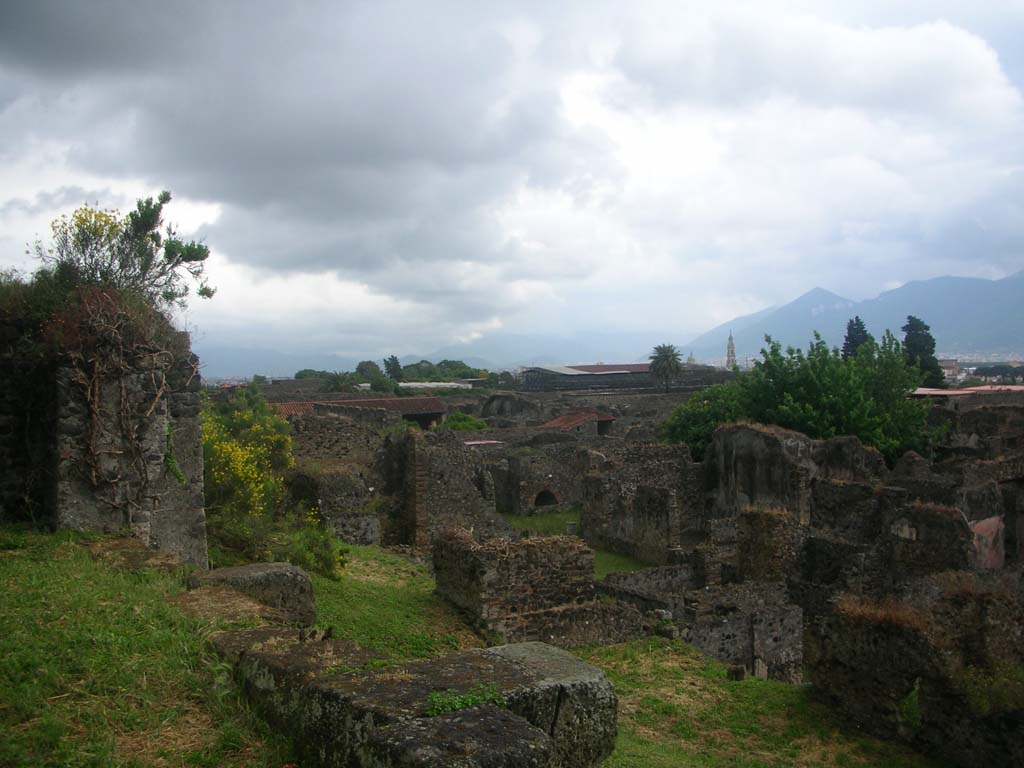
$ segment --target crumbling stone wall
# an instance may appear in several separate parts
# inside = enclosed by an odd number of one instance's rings
[[[0,520],[31,520],[56,527],[99,532],[128,531],[148,546],[168,552],[204,569],[208,566],[203,491],[203,462],[199,408],[200,379],[197,358],[189,353],[186,333],[172,337],[174,350],[136,355],[129,369],[90,381],[89,397],[80,378],[58,358],[47,362],[17,354],[19,331],[16,323],[5,321],[0,329]]]
[[[481,538],[513,536],[514,530],[495,510],[495,495],[493,481],[480,455],[464,444],[461,435],[447,430],[425,433],[413,429],[386,436],[377,467],[384,484],[388,514],[384,536],[387,541],[427,547],[436,535],[447,528],[460,527],[471,530]]]
[[[594,547],[630,555],[645,562],[665,564],[671,561],[674,552],[701,530],[703,518],[703,500],[699,467],[690,461],[689,450],[684,446],[641,445],[626,444],[621,454],[583,479],[581,525],[584,538]]]
[[[69,370],[63,369],[57,373],[57,397],[55,525],[76,530],[108,532],[127,530],[151,547],[175,554],[184,561],[204,568],[208,565],[203,490],[203,461],[199,407],[200,381],[197,358],[192,354],[169,363],[166,355],[151,355],[138,361],[136,370],[96,382],[94,403],[87,403],[85,392]]]
[[[465,530],[451,529],[434,541],[433,558],[438,593],[462,611],[478,631],[512,642],[540,640],[564,647],[600,642],[620,642],[640,635],[651,626],[633,606],[598,602],[594,579],[594,554],[579,538],[562,536],[529,538],[516,541],[493,540],[479,544]]]

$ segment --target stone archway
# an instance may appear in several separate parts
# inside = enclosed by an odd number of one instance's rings
[[[544,489],[537,494],[534,500],[534,507],[540,507],[557,505],[559,501],[555,493],[548,489]]]

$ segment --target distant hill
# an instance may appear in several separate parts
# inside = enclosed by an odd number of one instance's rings
[[[310,368],[318,370],[339,371],[353,370],[359,361],[354,359],[324,353],[290,353],[271,350],[210,345],[198,340],[193,346],[195,352],[200,358],[202,375],[206,378],[250,377],[254,374],[261,374],[270,377],[291,377],[300,369]]]
[[[728,335],[732,330],[738,359],[756,356],[764,345],[765,333],[785,345],[806,348],[815,330],[830,344],[842,345],[847,321],[858,314],[876,339],[888,328],[901,337],[899,329],[911,313],[930,325],[940,354],[963,357],[971,355],[986,356],[1019,354],[1024,352],[1024,271],[999,280],[957,277],[944,277],[912,282],[868,300],[855,302],[821,288],[815,288],[787,304],[735,319],[698,336],[682,348],[702,361],[724,361]]]

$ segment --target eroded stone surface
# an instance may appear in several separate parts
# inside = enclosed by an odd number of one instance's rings
[[[435,717],[417,719],[382,728],[371,734],[360,756],[360,764],[367,768],[547,768],[552,765],[553,751],[550,736],[509,711],[490,704],[485,704],[471,709],[449,713]]]
[[[612,686],[602,672],[566,652],[538,642],[458,652],[436,659],[374,667],[375,654],[345,641],[323,640],[319,633],[270,627],[218,635],[214,640],[219,653],[234,664],[245,689],[267,719],[293,734],[304,763],[323,766],[434,765],[498,766],[529,765],[575,768],[594,765],[612,752],[615,738],[617,701]],[[446,717],[447,731],[429,717],[436,694],[471,695],[482,687],[505,701],[509,715],[480,715],[489,725],[513,718],[526,741],[504,737],[509,754],[473,757],[472,743],[501,743],[474,729],[481,724],[471,715]],[[431,733],[423,753],[404,749],[416,742],[398,734]],[[460,758],[470,762],[438,762],[447,750],[467,750]],[[516,762],[516,756],[531,755],[532,762]]]
[[[312,625],[316,620],[316,609],[311,580],[306,572],[299,567],[286,563],[258,563],[237,567],[216,569],[205,573],[195,574],[188,579],[190,588],[212,585],[228,586],[248,595],[269,606],[283,611],[289,621],[297,624]]]

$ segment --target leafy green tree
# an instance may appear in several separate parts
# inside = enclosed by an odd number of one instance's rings
[[[323,391],[328,392],[341,392],[353,390],[360,382],[360,377],[352,372],[344,372],[334,371],[323,376]]]
[[[427,360],[422,360],[416,363],[408,365],[402,367],[402,380],[409,381],[438,381],[441,377],[435,365]]]
[[[863,321],[858,315],[848,321],[846,332],[841,353],[843,359],[846,360],[856,355],[861,346],[866,343],[874,341],[873,337],[867,330]]]
[[[942,371],[935,356],[935,340],[930,331],[930,327],[920,319],[914,316],[909,315],[906,323],[901,329],[905,335],[903,343],[907,364],[918,367],[923,375],[922,385],[926,387],[945,387],[945,379]]]
[[[59,218],[52,225],[53,242],[49,247],[37,240],[33,250],[46,266],[74,274],[77,284],[113,287],[142,297],[158,309],[183,304],[190,291],[188,276],[197,283],[197,295],[208,299],[214,292],[205,279],[205,263],[209,255],[209,248],[202,243],[181,241],[170,224],[163,229],[163,208],[171,199],[170,192],[162,191],[157,198],[138,199],[135,210],[123,218],[117,211],[83,206],[70,215]]]
[[[664,385],[666,392],[672,380],[676,379],[682,372],[681,354],[675,346],[670,344],[660,344],[655,347],[650,356],[650,371],[653,378]]]
[[[681,406],[676,409],[662,428],[662,438],[669,442],[686,444],[695,460],[703,460],[708,445],[715,429],[724,424],[732,423],[745,417],[745,410],[742,403],[743,393],[737,381],[724,384],[714,385],[693,395]]]
[[[303,369],[296,372],[294,376],[295,379],[314,378],[326,378],[330,376],[330,372],[325,370]]]
[[[355,372],[366,380],[372,382],[372,380],[383,375],[383,372],[380,367],[375,361],[369,360],[365,360],[358,363]]]
[[[486,429],[488,426],[486,422],[468,414],[458,411],[456,411],[448,415],[441,427],[457,431],[480,430]]]
[[[781,426],[821,439],[842,435],[854,435],[867,445],[876,447],[891,464],[908,449],[925,450],[931,438],[927,425],[927,404],[907,397],[919,384],[918,368],[906,366],[904,349],[890,332],[886,332],[880,344],[871,341],[863,342],[856,355],[844,360],[836,348],[831,348],[816,334],[806,353],[789,347],[784,354],[779,343],[766,336],[767,345],[752,370],[729,384],[698,393],[677,410],[665,425],[663,435],[670,442],[686,442],[695,457],[702,457],[716,426],[741,419]]]
[[[393,355],[384,360],[384,369],[387,376],[394,381],[403,381],[403,368],[397,356]]]
[[[371,391],[383,394],[395,395],[399,394],[400,387],[398,382],[383,375],[374,378],[370,383]]]

